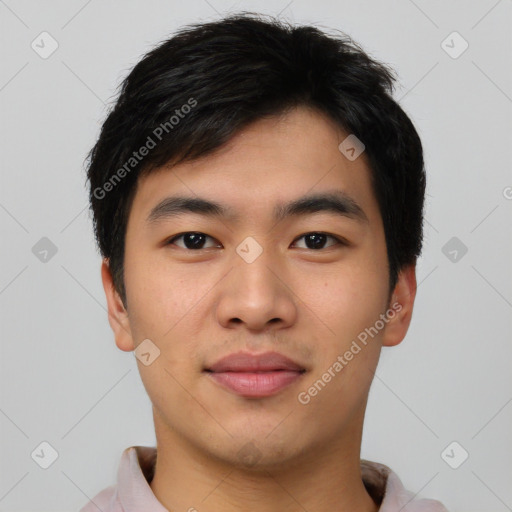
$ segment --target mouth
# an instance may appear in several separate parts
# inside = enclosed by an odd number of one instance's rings
[[[203,370],[215,383],[236,394],[248,398],[262,398],[274,395],[300,379],[306,371],[304,367],[283,355],[276,352],[268,352],[261,354],[252,354],[245,352],[237,352],[221,359],[211,366]]]

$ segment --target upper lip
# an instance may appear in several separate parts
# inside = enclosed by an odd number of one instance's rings
[[[274,351],[257,354],[253,354],[241,351],[227,355],[218,360],[212,365],[206,368],[207,371],[216,372],[225,372],[229,371],[236,372],[247,372],[270,371],[285,370],[302,372],[306,369],[289,358],[279,353]]]

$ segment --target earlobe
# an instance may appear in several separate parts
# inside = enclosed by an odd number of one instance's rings
[[[101,276],[107,302],[109,323],[114,333],[116,345],[120,350],[127,351],[131,351],[135,349],[131,332],[131,329],[127,312],[119,295],[114,286],[108,259],[104,258],[102,263],[101,270]]]
[[[389,319],[383,334],[382,343],[383,346],[393,346],[397,345],[404,339],[410,325],[416,292],[416,282],[415,265],[408,265],[401,270],[398,277],[397,283],[394,289],[387,314]]]

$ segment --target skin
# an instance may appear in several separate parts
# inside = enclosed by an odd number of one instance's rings
[[[363,486],[359,465],[363,422],[368,394],[382,346],[395,346],[403,340],[409,327],[416,290],[415,266],[404,267],[390,298],[388,286],[388,263],[381,215],[370,184],[370,173],[365,154],[350,162],[337,147],[346,136],[328,117],[302,106],[280,116],[259,120],[240,132],[216,153],[191,162],[164,167],[140,180],[128,220],[125,257],[126,310],[113,286],[107,259],[102,263],[102,278],[108,304],[109,321],[119,350],[132,351],[147,337],[160,349],[160,355],[147,367],[137,360],[142,381],[152,402],[158,454],[152,491],[168,510],[209,512],[254,511],[367,512],[379,510]],[[270,398],[243,398],[221,387],[201,370],[224,355],[241,350],[260,353],[275,349],[303,365],[308,371],[297,381]],[[357,201],[367,215],[367,223],[325,212],[287,218],[276,224],[271,217],[273,206],[313,192],[341,189]],[[233,207],[240,216],[238,221],[187,214],[148,226],[145,219],[152,208],[163,198],[176,193],[207,198]],[[372,326],[393,302],[402,307],[377,335],[305,406],[296,397],[319,379],[365,328]],[[261,255],[249,264],[237,254],[236,247],[249,235],[264,249]],[[190,231],[206,233],[203,249],[187,249],[183,237],[169,244],[171,237]],[[348,246],[326,237],[323,248],[309,248],[303,235],[322,232],[346,239]],[[245,446],[258,460],[248,461],[237,452]]]

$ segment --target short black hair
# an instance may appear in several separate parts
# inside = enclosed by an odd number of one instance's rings
[[[409,117],[392,97],[396,75],[390,67],[372,58],[347,35],[339,31],[329,34],[312,26],[295,26],[272,17],[249,12],[241,12],[215,21],[188,25],[150,51],[138,62],[120,85],[119,95],[104,121],[99,138],[88,155],[87,177],[90,184],[89,195],[96,239],[102,256],[108,259],[114,285],[126,308],[126,293],[123,276],[125,239],[128,216],[137,187],[138,178],[165,164],[189,161],[211,153],[220,148],[242,128],[261,118],[282,114],[295,107],[305,106],[327,115],[347,134],[354,134],[365,146],[365,154],[370,164],[372,187],[382,216],[388,256],[390,292],[394,289],[399,271],[408,264],[414,264],[422,249],[425,175],[421,140]]]

